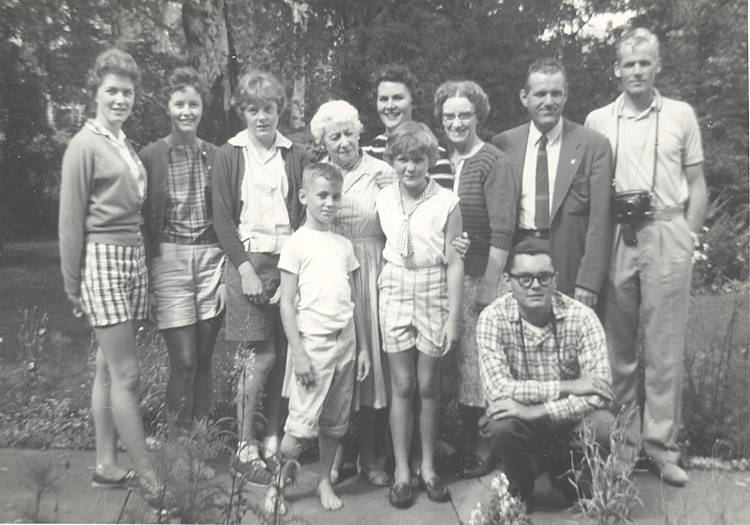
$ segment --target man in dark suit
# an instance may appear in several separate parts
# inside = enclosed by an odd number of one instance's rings
[[[558,290],[595,309],[608,266],[612,246],[613,222],[610,212],[610,192],[612,176],[612,157],[610,145],[604,136],[563,118],[562,113],[567,97],[567,80],[564,65],[556,59],[542,59],[529,66],[525,87],[520,91],[520,98],[531,118],[531,122],[496,135],[492,142],[510,157],[522,180],[516,242],[531,237],[549,239],[553,263],[558,273]]]

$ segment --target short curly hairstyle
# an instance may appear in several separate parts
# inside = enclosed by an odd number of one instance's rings
[[[162,91],[162,95],[166,103],[175,92],[181,91],[188,87],[194,88],[202,98],[200,99],[206,99],[208,92],[207,84],[203,77],[194,68],[185,66],[174,69],[167,78],[167,82]]]
[[[310,121],[310,131],[316,143],[321,144],[326,132],[326,127],[332,124],[351,123],[354,127],[356,133],[360,133],[362,129],[362,124],[359,118],[359,113],[357,109],[349,103],[343,100],[333,100],[324,103],[320,106]]]
[[[444,103],[448,98],[455,97],[464,97],[468,99],[474,107],[478,122],[481,124],[489,114],[490,110],[490,106],[489,99],[485,91],[476,82],[468,80],[460,81],[447,81],[440,85],[436,91],[434,99],[434,112],[435,116],[438,120],[442,118],[442,108]]]
[[[246,106],[251,104],[260,105],[266,104],[270,102],[276,102],[278,114],[282,112],[286,104],[286,91],[284,86],[275,75],[267,72],[254,70],[246,73],[241,76],[235,89],[232,98],[232,103],[239,112],[243,111]]]
[[[388,137],[383,157],[389,164],[392,164],[393,159],[401,155],[411,156],[412,155],[427,155],[430,167],[434,166],[439,156],[439,147],[437,139],[428,126],[420,122],[414,121],[407,121],[398,125]]]
[[[407,88],[413,101],[416,99],[416,93],[418,81],[416,77],[407,66],[399,64],[387,64],[380,69],[375,79],[374,87],[376,91],[381,82],[388,82],[401,83]]]
[[[120,75],[130,79],[136,89],[140,87],[141,75],[141,71],[131,54],[116,48],[111,48],[104,51],[98,55],[93,66],[88,72],[87,85],[90,93],[95,96],[96,92],[101,85],[105,77],[110,74]]]

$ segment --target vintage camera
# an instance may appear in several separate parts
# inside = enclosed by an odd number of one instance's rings
[[[651,215],[651,195],[648,191],[642,190],[634,190],[630,191],[618,192],[614,194],[612,204],[615,220],[622,225],[621,230],[624,242],[628,246],[635,246],[637,242],[635,231],[638,224],[643,220]]]
[[[630,191],[618,192],[614,195],[613,202],[613,209],[615,218],[618,223],[627,223],[634,224],[649,216],[651,212],[651,197],[649,192],[644,190],[634,190]]]

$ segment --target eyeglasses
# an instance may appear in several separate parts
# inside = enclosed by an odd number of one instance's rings
[[[529,273],[509,274],[512,278],[516,279],[520,286],[527,289],[531,287],[535,279],[538,281],[539,285],[545,287],[551,284],[552,281],[556,274],[552,272],[543,271],[535,274],[533,273]]]
[[[465,123],[471,120],[475,116],[475,112],[466,112],[457,114],[443,113],[442,116],[442,120],[443,124],[449,124],[455,120],[459,120],[460,122]]]

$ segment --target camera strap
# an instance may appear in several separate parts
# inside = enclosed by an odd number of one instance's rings
[[[653,149],[653,160],[650,193],[655,196],[655,186],[657,170],[658,149],[659,141],[660,108],[660,104],[656,103],[656,108],[655,131]],[[620,129],[622,117],[622,108],[625,102],[621,102],[617,108],[615,108],[617,112],[617,122],[615,139],[614,158],[614,170],[616,172],[617,166],[619,147]],[[613,190],[615,186],[616,173],[612,180]],[[656,100],[656,94],[654,100]]]

